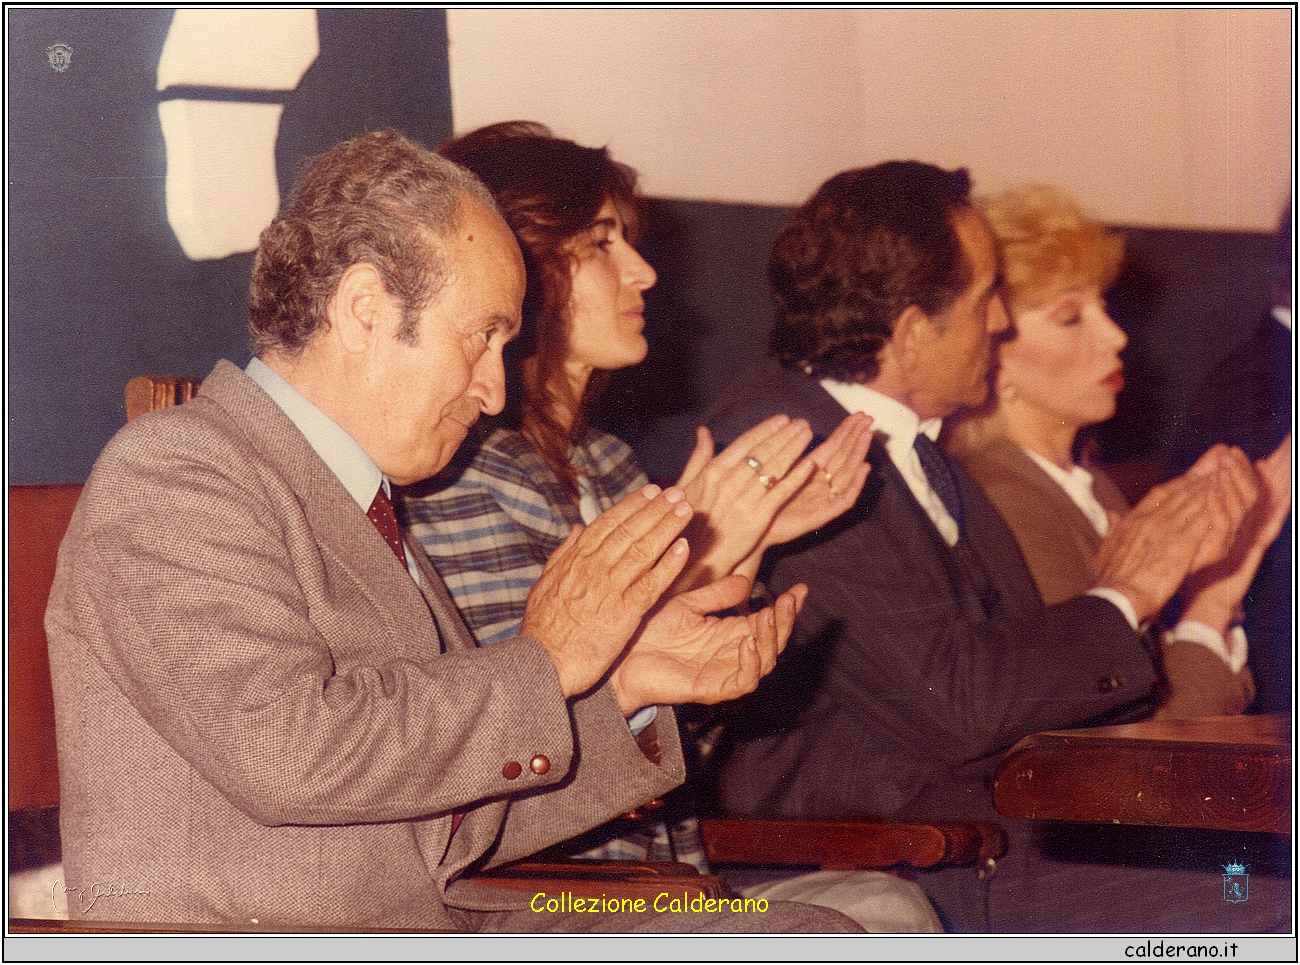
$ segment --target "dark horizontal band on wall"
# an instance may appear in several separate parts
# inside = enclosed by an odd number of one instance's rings
[[[293,91],[276,91],[215,87],[178,85],[166,88],[159,93],[159,102],[175,100],[200,100],[247,103],[264,103],[283,104]]]

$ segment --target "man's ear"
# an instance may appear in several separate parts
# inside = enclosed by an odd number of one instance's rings
[[[345,270],[328,304],[327,311],[332,330],[341,348],[347,353],[360,353],[365,351],[380,337],[389,333],[394,312],[400,315],[396,298],[389,293],[377,268],[369,262],[356,262]]]
[[[924,346],[935,336],[936,332],[933,321],[919,306],[910,303],[895,321],[892,335],[886,347],[902,372],[910,371],[916,363]]]

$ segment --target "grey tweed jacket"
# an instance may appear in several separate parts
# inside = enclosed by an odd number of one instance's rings
[[[74,916],[124,921],[243,922],[455,928],[455,908],[515,908],[528,900],[456,879],[465,871],[518,858],[588,829],[680,783],[684,774],[673,716],[664,708],[657,721],[664,763],[652,764],[638,747],[607,687],[566,703],[542,645],[526,637],[478,650],[436,573],[418,551],[423,584],[418,589],[358,506],[276,404],[236,367],[222,361],[190,404],[136,419],[110,442],[93,470],[62,547],[46,619],[58,730],[65,880]],[[449,835],[455,810],[467,812],[454,836]]]

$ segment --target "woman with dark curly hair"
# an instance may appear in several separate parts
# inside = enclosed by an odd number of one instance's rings
[[[407,498],[411,528],[434,559],[482,644],[513,634],[529,590],[551,552],[568,533],[646,482],[631,450],[618,439],[588,426],[585,416],[615,370],[640,363],[647,353],[643,295],[657,276],[632,245],[638,225],[635,171],[612,160],[605,149],[581,147],[532,122],[492,125],[448,142],[439,152],[471,170],[487,184],[520,242],[527,272],[522,332],[506,349],[508,399],[502,417],[483,423],[490,433],[479,446],[467,445],[451,468]],[[700,428],[696,447],[679,482],[697,514],[687,532],[693,556],[678,585],[691,588],[734,572],[753,579],[765,548],[798,537],[835,518],[852,504],[866,479],[869,420],[850,419],[809,457],[799,458],[813,438],[807,422],[780,416],[767,420],[716,456],[709,432]],[[490,559],[478,552],[489,538],[494,548]]]
[[[489,645],[517,632],[529,590],[547,559],[573,528],[582,525],[647,481],[629,446],[587,424],[585,415],[607,382],[609,372],[640,363],[647,353],[643,293],[657,281],[655,272],[633,247],[638,225],[635,171],[612,160],[604,148],[586,148],[553,135],[539,123],[511,122],[483,128],[445,144],[439,152],[474,172],[488,186],[521,245],[527,273],[522,333],[506,350],[508,397],[506,410],[477,445],[467,445],[445,473],[406,494],[408,525],[434,561],[480,644]],[[709,432],[701,427],[695,449],[679,482],[697,513],[687,531],[692,560],[678,585],[686,590],[732,573],[753,579],[765,548],[797,538],[829,522],[853,505],[866,480],[871,421],[861,415],[849,418],[807,457],[813,434],[805,421],[776,416],[758,425],[716,456]],[[875,929],[932,930],[938,923],[921,893],[887,875],[837,872],[784,897],[837,907]],[[591,856],[675,859],[705,866],[697,819],[688,805],[648,835],[609,838]],[[843,887],[853,896],[842,903],[827,895]]]

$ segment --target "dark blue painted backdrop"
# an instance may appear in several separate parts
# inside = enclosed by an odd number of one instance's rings
[[[218,358],[247,361],[246,301],[252,254],[199,263],[186,259],[165,219],[164,150],[157,112],[156,66],[172,15],[170,10],[10,10],[8,15],[9,199],[8,251],[9,285],[8,387],[9,469],[11,483],[83,482],[99,450],[124,421],[123,386],[133,374],[205,374]],[[360,130],[391,125],[432,146],[452,132],[445,17],[442,11],[345,11],[319,11],[320,56],[296,91],[287,93],[277,153],[282,191],[303,159]],[[60,40],[73,48],[72,66],[61,74],[49,68],[45,48]]]

